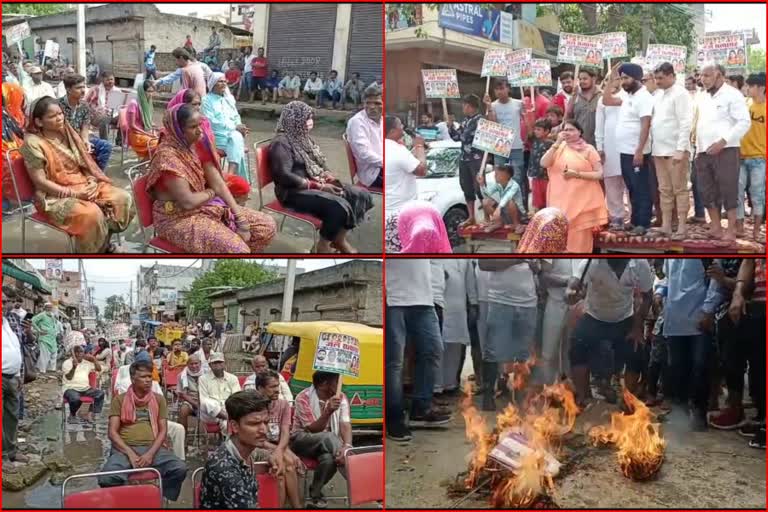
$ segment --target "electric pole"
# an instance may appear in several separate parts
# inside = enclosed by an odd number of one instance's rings
[[[290,322],[292,319],[292,308],[296,270],[296,259],[289,259],[288,262],[287,273],[285,281],[284,293],[282,307],[282,316],[281,320],[284,322]]]
[[[86,60],[86,41],[85,18],[85,4],[78,4],[77,9],[77,54],[76,58],[78,74],[82,76],[86,76],[86,69],[87,65]]]

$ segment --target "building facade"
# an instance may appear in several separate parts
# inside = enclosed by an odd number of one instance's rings
[[[139,267],[137,274],[138,311],[140,320],[155,320],[160,321],[167,318],[173,319],[186,316],[186,294],[190,289],[193,282],[206,271],[202,268],[155,264],[149,267]]]

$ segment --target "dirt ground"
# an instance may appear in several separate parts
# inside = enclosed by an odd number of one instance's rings
[[[609,422],[610,413],[617,408],[598,401],[579,416],[574,430],[566,439],[558,460],[564,465],[560,475],[555,479],[555,503],[562,508],[765,508],[765,451],[749,448],[746,440],[737,433],[712,430],[700,434],[687,431],[685,414],[674,411],[667,416],[662,428],[667,445],[664,463],[656,478],[647,482],[634,482],[624,477],[619,470],[614,447],[591,447],[584,433],[592,426]],[[387,469],[386,508],[489,508],[489,499],[480,492],[459,503],[461,496],[449,495],[448,488],[467,467],[472,447],[465,439],[463,419],[457,409],[448,428],[413,431],[413,441],[404,445],[388,442],[386,456]],[[493,424],[492,413],[487,413],[486,422]]]

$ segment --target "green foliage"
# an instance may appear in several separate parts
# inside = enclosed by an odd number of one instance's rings
[[[71,10],[72,8],[71,4],[65,3],[3,3],[2,8],[2,14],[21,14],[39,16],[54,14]]]
[[[104,317],[109,320],[115,320],[119,319],[121,313],[126,310],[127,307],[123,296],[119,295],[112,295],[106,299],[106,305],[104,309]]]
[[[227,286],[238,287],[247,287],[273,280],[277,278],[275,273],[266,269],[257,263],[240,260],[227,259],[219,260],[211,271],[197,278],[193,283],[187,295],[188,305],[194,308],[194,316],[210,312],[211,300],[207,297],[216,290],[210,288]]]
[[[766,57],[765,50],[755,47],[750,47],[748,55],[748,73],[754,73],[765,72],[766,68]]]

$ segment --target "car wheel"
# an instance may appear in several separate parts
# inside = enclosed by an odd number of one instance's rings
[[[447,211],[443,218],[452,248],[464,244],[464,239],[458,235],[458,226],[463,222],[468,219],[468,213],[466,207],[460,206],[454,206]]]

